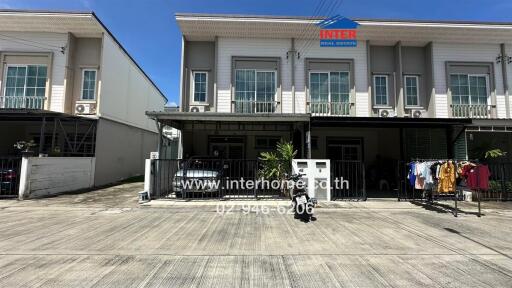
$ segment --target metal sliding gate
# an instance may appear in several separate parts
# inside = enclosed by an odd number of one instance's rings
[[[13,198],[18,196],[20,176],[21,172],[21,157],[0,157],[0,198]]]
[[[365,201],[367,197],[366,193],[365,176],[365,169],[363,161],[353,160],[331,160],[331,200],[348,200]]]
[[[152,189],[152,198],[204,199],[211,198],[227,199],[262,198],[278,198],[284,196],[279,187],[274,187],[261,182],[264,163],[260,160],[234,159],[190,159],[186,160],[178,159],[156,159],[151,162],[152,177],[151,181]]]

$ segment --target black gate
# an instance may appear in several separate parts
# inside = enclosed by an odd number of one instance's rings
[[[331,200],[360,200],[365,201],[367,197],[366,193],[365,178],[365,169],[363,161],[353,160],[332,160],[330,166],[331,164]]]
[[[0,157],[0,198],[12,198],[18,196],[21,167],[21,157]]]
[[[229,199],[233,198],[240,199],[249,198],[278,198],[284,196],[283,191],[278,187],[262,181],[263,177],[262,173],[264,164],[262,160],[232,159],[190,159],[186,160],[176,159],[156,159],[152,161],[152,193],[151,198],[162,198],[195,199],[210,198]]]
[[[483,201],[490,200],[496,200],[507,201],[512,200],[512,163],[489,163],[489,169],[491,173],[489,184],[489,190],[482,192],[481,196]]]

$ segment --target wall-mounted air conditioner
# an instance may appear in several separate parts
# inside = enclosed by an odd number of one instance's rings
[[[410,112],[409,116],[412,118],[423,118],[427,117],[427,112],[426,110],[416,109],[411,109]]]
[[[195,106],[191,105],[189,109],[190,112],[205,112],[205,106]]]
[[[395,111],[392,109],[379,109],[378,112],[378,116],[384,118],[391,117],[395,117],[396,115]]]
[[[80,115],[88,115],[95,114],[96,112],[96,104],[92,103],[76,103],[75,106],[75,114]]]

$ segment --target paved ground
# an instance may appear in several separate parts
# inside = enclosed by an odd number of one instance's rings
[[[150,286],[173,287],[473,287],[512,287],[512,208],[508,205],[490,203],[484,205],[484,216],[479,218],[474,215],[475,205],[463,205],[460,217],[454,218],[446,206],[434,209],[422,205],[392,201],[357,203],[337,202],[317,209],[318,221],[306,224],[294,220],[292,216],[279,214],[277,208],[278,202],[264,202],[271,211],[265,215],[262,210],[249,211],[241,204],[255,204],[247,202],[223,202],[230,213],[218,214],[216,202],[171,202],[141,207],[136,203],[137,192],[141,190],[141,184],[133,183],[84,194],[66,195],[48,199],[19,202],[12,200],[0,201],[0,287],[133,287]]]

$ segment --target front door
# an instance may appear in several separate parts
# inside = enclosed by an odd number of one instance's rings
[[[327,139],[327,147],[326,154],[327,158],[331,160],[331,183],[334,183],[331,192],[331,199],[353,199],[364,200],[366,197],[364,185],[364,177],[362,159],[363,161],[362,148],[362,139],[358,138],[343,138],[339,139]],[[345,184],[335,184],[338,183],[342,183],[342,181],[348,181],[348,186]]]
[[[218,157],[222,159],[245,159],[245,152],[244,137],[220,137],[216,136],[209,139],[209,155],[212,156]]]
[[[335,140],[328,140],[327,145],[327,158],[332,161],[336,160],[347,161],[362,161],[362,154],[361,150],[362,143],[361,139],[337,139]]]

